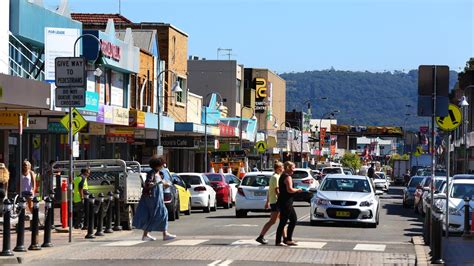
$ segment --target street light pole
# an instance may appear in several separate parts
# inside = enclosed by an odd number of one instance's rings
[[[304,113],[302,108],[301,113],[301,122],[300,126],[301,130],[301,136],[300,145],[301,153],[300,160],[301,166],[302,168],[304,163],[303,154],[303,143],[304,135],[303,137],[304,131]],[[304,102],[302,106],[306,105],[307,104],[308,106],[307,111],[308,109],[308,113],[310,113],[311,107],[310,103],[311,101],[311,100],[308,100]]]
[[[463,135],[464,153],[463,173],[467,175],[468,167],[468,157],[469,159],[467,152],[468,151],[467,144],[467,137],[468,117],[468,112],[467,112],[469,104],[468,104],[466,96],[462,96],[460,104],[463,112],[464,121],[463,124]]]
[[[208,151],[207,124],[207,106],[204,106],[205,112],[204,110],[205,118],[204,116],[205,136],[205,145],[204,164],[204,172],[206,172],[208,171],[207,166],[208,168]],[[206,101],[209,96],[215,94],[219,97],[221,101],[218,104],[218,109],[221,108],[222,104],[222,97],[219,93],[215,92],[210,92],[212,93],[209,93],[205,96],[204,101]]]

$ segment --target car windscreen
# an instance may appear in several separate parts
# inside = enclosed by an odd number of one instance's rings
[[[251,186],[255,187],[264,186],[268,186],[269,184],[269,182],[270,176],[258,175],[249,175],[251,176],[246,176],[242,181],[241,185],[244,186]]]
[[[386,177],[384,173],[377,173],[375,174],[384,179],[386,178]]]
[[[446,181],[447,180],[437,179],[436,178],[435,185],[435,190],[438,190],[439,191],[443,185]]]
[[[341,169],[339,168],[327,168],[323,169],[323,174],[342,174]]]
[[[294,179],[301,179],[305,178],[309,176],[308,172],[304,171],[294,171],[292,175],[291,174],[293,180]]]
[[[357,179],[337,178],[327,178],[320,187],[320,191],[334,191],[357,192],[362,192],[367,193],[371,192],[370,186],[367,180],[363,179]]]
[[[375,179],[385,179],[385,176],[382,174],[375,174]]]
[[[424,178],[422,177],[412,177],[410,181],[408,187],[411,187],[412,188],[417,186],[422,182]]]
[[[206,175],[211,182],[214,181],[222,181],[222,176],[219,174],[206,174]]]
[[[202,184],[201,179],[199,176],[189,175],[180,175],[180,176],[184,181],[186,183],[190,185],[200,185]]]
[[[451,197],[454,198],[463,199],[466,197],[468,197],[472,199],[474,195],[474,184],[453,184],[451,192]]]

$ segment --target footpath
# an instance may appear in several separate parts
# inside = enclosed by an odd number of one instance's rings
[[[451,236],[448,238],[442,237],[442,249],[443,247],[442,255],[445,265],[474,265],[474,237],[469,238],[465,238],[461,236]],[[428,245],[424,245],[423,237],[417,236],[412,238],[413,243],[415,246],[416,257],[417,261],[417,265],[431,265],[432,251]]]

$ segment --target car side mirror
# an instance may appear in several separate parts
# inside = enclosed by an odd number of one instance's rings
[[[185,184],[185,185],[187,189],[190,189],[191,187],[192,186],[188,183]]]
[[[424,186],[423,191],[430,191],[430,188],[429,187],[425,187]]]
[[[383,191],[379,190],[376,190],[375,195],[380,196],[378,195],[383,195]]]
[[[316,193],[317,192],[317,188],[309,188],[308,192],[309,190],[309,192]]]
[[[435,195],[435,199],[447,199],[447,198],[446,194],[442,193],[439,193]]]

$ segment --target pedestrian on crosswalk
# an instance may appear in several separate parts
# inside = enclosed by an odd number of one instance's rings
[[[302,192],[301,188],[297,189],[293,188],[292,176],[295,168],[295,164],[290,161],[284,162],[284,171],[279,179],[279,193],[277,201],[277,205],[279,209],[280,213],[280,220],[276,234],[275,246],[293,246],[297,245],[295,241],[294,242],[292,238],[293,234],[297,221],[297,216],[295,211],[293,207],[293,198],[296,193]],[[288,221],[287,235],[282,244],[282,237],[284,229]]]
[[[260,234],[256,240],[258,242],[262,244],[267,244],[268,242],[264,237],[268,231],[276,222],[279,217],[279,211],[277,207],[277,200],[279,192],[278,189],[278,181],[281,174],[283,173],[284,167],[283,163],[277,160],[274,164],[274,174],[270,177],[268,194],[267,195],[267,200],[265,205],[265,209],[270,208],[271,212],[270,220],[264,225],[262,229]],[[283,233],[283,238],[286,239],[286,230]]]
[[[168,233],[168,212],[165,206],[164,202],[163,189],[172,185],[162,178],[160,171],[165,163],[162,159],[155,156],[150,159],[149,164],[152,169],[148,172],[140,201],[139,202],[135,216],[133,218],[133,226],[138,229],[143,229],[142,241],[153,241],[157,239],[149,234],[152,231],[161,231],[163,234],[163,240],[171,240],[176,238],[176,236]]]

